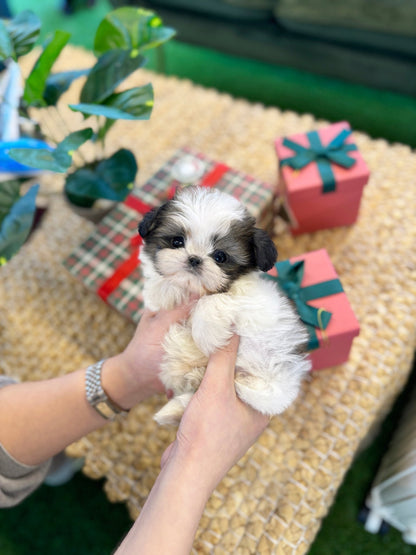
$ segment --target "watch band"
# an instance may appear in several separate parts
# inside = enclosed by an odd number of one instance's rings
[[[127,414],[128,412],[118,406],[115,402],[110,399],[104,390],[101,383],[101,375],[102,367],[106,359],[104,359],[87,367],[85,378],[85,388],[86,398],[89,404],[103,417],[108,420],[113,420],[117,414]]]

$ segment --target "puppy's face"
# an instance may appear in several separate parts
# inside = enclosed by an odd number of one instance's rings
[[[254,227],[254,220],[239,201],[232,197],[219,191],[194,187],[189,187],[181,191],[173,200],[146,214],[139,227],[139,231],[144,240],[143,251],[158,273],[177,285],[199,294],[222,292],[226,291],[234,280],[257,267],[270,269],[276,258],[276,251],[272,242],[264,232]]]

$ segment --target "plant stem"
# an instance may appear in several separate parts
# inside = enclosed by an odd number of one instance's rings
[[[101,129],[104,127],[106,119],[101,117],[102,116],[97,116],[97,127],[98,125],[97,131],[98,143],[100,144],[101,148],[102,157],[105,157],[105,143],[104,138],[105,140],[105,134],[101,135]],[[100,123],[103,122],[102,124]]]
[[[161,46],[156,47],[155,51],[156,59],[156,67],[158,72],[164,74],[166,73],[166,58],[165,54],[164,45],[159,45]]]
[[[62,128],[64,129],[65,136],[71,133],[71,131],[62,115],[59,111],[56,105],[53,106],[55,114],[58,118],[62,124]],[[73,157],[73,161],[74,159],[75,154],[76,155],[80,158],[84,166],[88,163],[87,161],[79,149],[74,153]]]

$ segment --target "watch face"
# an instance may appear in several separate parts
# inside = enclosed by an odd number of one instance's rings
[[[111,408],[106,402],[101,401],[95,405],[96,409],[106,418],[109,419],[114,417],[115,413]]]

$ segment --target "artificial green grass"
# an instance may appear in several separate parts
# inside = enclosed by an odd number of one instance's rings
[[[188,78],[200,84],[257,102],[303,113],[309,112],[318,117],[335,121],[346,119],[357,129],[363,130],[371,135],[416,146],[416,99],[317,76],[288,68],[274,66],[172,41],[164,47],[165,73]],[[131,525],[125,506],[108,503],[102,488],[104,483],[92,481],[78,474],[69,484],[56,488],[42,487],[18,507],[0,511],[0,555],[56,555],[105,555],[112,551]],[[395,423],[403,398],[402,396],[373,444],[359,455],[347,474],[334,503],[310,551],[310,555],[401,555],[416,554],[416,549],[403,543],[399,532],[391,530],[383,538],[366,533],[357,517]],[[43,21],[43,37],[54,29],[64,29],[72,33],[71,43],[91,49],[95,30],[100,20],[110,7],[108,0],[98,0],[94,9],[81,10],[72,16],[66,16],[60,10],[58,0],[8,0],[14,14],[23,9],[33,9]],[[155,57],[149,60],[149,68],[161,70]]]
[[[18,506],[12,508],[0,510],[0,555],[78,555],[103,555],[112,553],[129,529],[132,523],[124,504],[113,504],[109,503],[103,490],[103,481],[93,481],[78,473],[69,483],[58,487],[49,487],[44,485]]]

